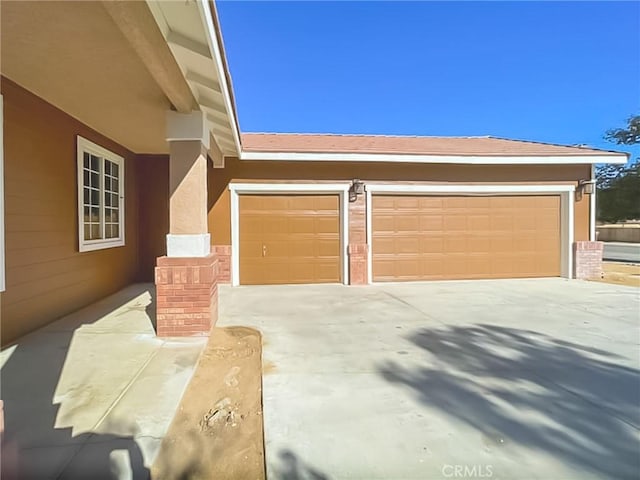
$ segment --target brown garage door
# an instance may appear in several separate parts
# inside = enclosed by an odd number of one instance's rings
[[[374,195],[372,205],[373,265],[372,272],[374,281],[398,281],[407,280],[539,277],[560,275],[560,196],[394,196]]]
[[[340,281],[340,262],[339,195],[241,195],[239,199],[240,261],[240,284],[249,284],[331,283]]]

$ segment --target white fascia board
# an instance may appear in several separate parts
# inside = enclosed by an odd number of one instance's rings
[[[627,164],[628,158],[626,154],[614,155],[584,155],[562,156],[466,156],[444,155],[392,154],[340,153],[321,153],[269,152],[241,151],[240,160],[255,161],[300,161],[323,162],[374,162],[407,163],[463,164],[490,165],[533,165],[540,164],[544,165],[563,164]]]
[[[208,43],[213,57],[224,102],[232,132],[234,143],[239,156],[242,150],[239,133],[231,98],[229,93],[231,86],[228,84],[222,59],[222,52],[221,45],[219,45],[213,20],[212,13],[210,9],[209,0],[198,0],[197,3],[199,11],[204,23]]]
[[[572,192],[576,189],[574,185],[504,185],[488,184],[462,185],[450,184],[444,185],[440,184],[436,185],[430,184],[376,184],[366,183],[365,188],[366,192],[379,193],[404,193],[408,194],[415,193],[436,194],[440,193],[485,194],[508,193],[517,194],[540,193],[555,193]]]
[[[244,193],[261,192],[265,193],[276,192],[301,193],[324,192],[339,192],[348,191],[351,185],[351,181],[346,183],[229,183],[229,190],[239,193]]]

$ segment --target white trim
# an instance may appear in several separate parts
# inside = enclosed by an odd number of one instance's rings
[[[5,226],[4,203],[4,131],[3,108],[3,97],[0,93],[0,292],[5,291]]]
[[[240,253],[239,242],[240,237],[239,226],[239,194],[261,193],[266,194],[299,193],[334,193],[340,195],[340,220],[341,224],[340,243],[342,270],[342,283],[349,284],[348,254],[349,234],[349,222],[348,193],[351,183],[346,183],[238,183],[228,184],[231,196],[230,206],[231,212],[231,282],[234,287],[240,285],[239,262]]]
[[[470,156],[448,155],[398,154],[339,153],[321,153],[271,152],[241,151],[239,160],[262,161],[306,161],[321,162],[325,161],[334,162],[386,162],[409,163],[464,164],[494,165],[520,164],[525,165],[542,164],[546,165],[555,164],[595,164],[599,163],[616,164],[623,164],[627,162],[628,158],[626,154],[596,155],[539,156]]]
[[[205,115],[202,111],[193,111],[190,113],[181,113],[169,110],[166,114],[166,142],[179,141],[200,141],[208,151],[210,147],[210,138],[211,134],[207,126]]]
[[[557,193],[569,191],[572,192],[576,189],[574,185],[491,185],[484,184],[470,185],[462,185],[448,184],[444,185],[424,184],[381,184],[369,183],[364,186],[367,191],[378,192],[404,193],[408,194],[417,193],[437,194],[442,193],[471,193],[482,194],[511,193],[515,194],[522,193]]]
[[[218,42],[218,38],[216,32],[210,7],[210,0],[198,0],[197,5],[204,21],[204,25],[207,33],[207,40],[211,51],[213,55],[213,59],[217,72],[222,95],[227,113],[229,117],[235,146],[239,156],[242,149],[238,127],[235,116],[233,105],[231,101],[230,90],[231,86],[228,84],[225,70],[222,59],[222,49]]]
[[[109,248],[125,246],[125,169],[124,158],[85,138],[78,135],[77,140],[76,160],[77,162],[77,207],[78,229],[78,246],[79,252],[86,252]],[[83,159],[85,151],[117,164],[119,168],[119,192],[118,190],[119,207],[118,211],[119,217],[119,237],[115,238],[92,240],[84,240],[84,217],[83,212],[84,208],[84,184]],[[100,204],[102,219],[104,219],[104,203],[103,192],[104,172],[100,172]],[[104,221],[101,221],[101,230],[104,237]]]
[[[368,263],[368,273],[369,283],[373,283],[372,260],[373,256],[372,233],[372,194],[377,193],[408,195],[416,194],[429,195],[452,194],[471,195],[493,195],[508,194],[512,195],[559,194],[561,199],[561,277],[572,278],[574,225],[574,199],[575,185],[569,185],[459,185],[449,184],[445,185],[413,184],[365,184],[367,198],[367,242],[369,246]]]
[[[184,258],[203,257],[210,255],[211,251],[210,233],[203,234],[166,234],[167,252],[167,257],[180,257]]]
[[[368,247],[367,265],[368,279],[369,284],[373,283],[372,266],[372,252],[373,248],[372,229],[372,192],[370,189],[366,189],[366,185],[365,184],[366,204],[366,239]]]
[[[596,178],[596,169],[595,165],[591,165],[591,179],[594,183],[593,187],[593,191],[590,195],[590,231],[589,235],[590,241],[597,241],[596,228],[596,210],[597,206],[596,201],[596,193],[597,189]]]

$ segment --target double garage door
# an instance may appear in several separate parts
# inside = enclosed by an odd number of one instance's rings
[[[372,272],[374,281],[537,277],[560,276],[560,196],[394,196],[374,195],[372,199]]]
[[[442,279],[506,278],[560,276],[560,197],[556,195],[540,196],[415,196],[374,194],[372,198],[371,226],[372,254],[372,277],[374,281],[400,281]],[[340,197],[336,195],[241,195],[239,199],[240,250],[239,262],[240,284],[334,283],[341,282]]]

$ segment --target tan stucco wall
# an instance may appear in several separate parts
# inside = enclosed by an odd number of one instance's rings
[[[136,279],[138,271],[138,207],[136,187],[137,175],[135,155],[3,77],[1,85],[4,103],[5,218],[6,234],[6,288],[2,301],[2,343],[7,344],[19,336],[116,291]],[[78,134],[120,155],[125,158],[126,246],[83,253],[78,253],[77,185],[76,138]]]
[[[477,183],[489,183],[576,184],[580,179],[590,179],[591,169],[590,165],[542,166],[483,166],[469,165],[407,164],[312,162],[241,161],[227,157],[224,169],[209,169],[209,210],[208,221],[212,244],[219,245],[229,245],[231,241],[230,210],[230,197],[228,186],[230,181],[338,181],[359,178],[365,181],[377,181]],[[589,240],[589,195],[584,195],[582,199],[575,204],[575,240]]]

